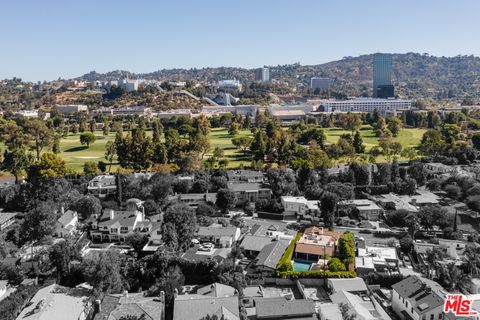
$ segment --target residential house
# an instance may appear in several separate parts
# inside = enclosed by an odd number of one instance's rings
[[[85,302],[90,294],[88,291],[82,288],[70,288],[64,287],[54,284],[40,289],[30,301],[30,302],[21,312],[16,319],[19,320],[37,320],[41,319],[56,320],[83,320],[87,318],[88,310],[88,304],[86,307]]]
[[[467,245],[479,246],[474,243],[461,240],[454,240],[439,238],[438,240],[438,244],[434,243],[424,242],[417,241],[413,243],[414,251],[418,254],[427,254],[428,251],[432,251],[435,247],[445,252],[450,258],[458,260],[462,257]]]
[[[322,320],[343,320],[342,312],[341,311],[338,304],[334,303],[322,303],[319,309],[319,319]]]
[[[17,213],[13,212],[6,212],[0,211],[0,231],[2,231],[14,223],[17,215]]]
[[[55,227],[55,231],[54,235],[57,237],[64,237],[73,235],[76,232],[77,228],[76,228],[78,221],[78,215],[76,211],[68,210],[65,213],[62,206],[62,213],[61,217],[57,220]]]
[[[392,310],[403,320],[408,320],[410,319],[419,320],[444,319],[443,309],[446,293],[442,287],[434,281],[416,276],[410,276],[392,286]]]
[[[90,180],[87,187],[88,193],[96,196],[100,198],[105,198],[106,196],[116,194],[117,188],[116,180],[115,176],[109,175],[99,175]]]
[[[356,277],[357,278],[338,279],[334,278],[328,279],[327,286],[329,290],[333,293],[338,293],[336,292],[344,291],[356,294],[367,294],[368,290],[367,286],[362,278]]]
[[[389,193],[389,194],[380,195],[375,197],[376,201],[381,204],[383,208],[387,210],[405,210],[409,212],[418,212],[418,208],[414,205],[410,204],[408,198],[401,197],[393,193]]]
[[[293,239],[296,233],[295,231],[286,228],[287,224],[282,222],[275,222],[275,223],[268,221],[250,220],[246,220],[245,223],[249,227],[248,234],[256,236],[263,236],[273,238],[279,240],[289,240]]]
[[[265,181],[265,176],[264,172],[257,170],[228,170],[227,173],[228,181],[231,183],[264,183]]]
[[[236,290],[232,287],[215,283],[214,284],[198,289],[195,294],[190,294],[176,295],[174,303],[174,307],[173,320],[199,320],[207,316],[216,316],[220,319],[229,320],[240,320],[239,309],[239,300]]]
[[[249,257],[256,257],[262,250],[265,246],[273,242],[274,238],[266,236],[257,236],[249,234],[245,235],[240,245],[240,246],[243,250],[244,254]]]
[[[433,193],[425,189],[417,189],[414,195],[399,195],[398,197],[401,199],[418,208],[419,207],[439,204],[440,198],[440,197]]]
[[[99,312],[95,315],[94,320],[102,320],[106,319],[110,320],[122,319],[131,316],[139,319],[152,320],[165,320],[165,313],[164,294],[162,291],[159,297],[147,297],[142,293],[130,293],[126,292],[123,294],[111,294],[104,297],[99,307]]]
[[[259,183],[228,183],[228,188],[234,193],[236,197],[236,201],[237,205],[239,205],[248,202],[255,202],[261,199],[265,199],[269,200],[271,197],[271,188],[266,187]]]
[[[99,220],[93,223],[91,232],[90,232],[92,240],[116,242],[117,241],[123,242],[127,236],[135,232],[139,232],[142,234],[149,235],[154,228],[155,223],[145,219],[144,213],[138,210],[126,211],[116,211],[112,209],[105,209]]]
[[[331,295],[330,298],[334,303],[339,304],[344,304],[348,306],[350,315],[354,315],[355,319],[362,320],[390,320],[390,317],[376,300],[373,296],[366,295],[359,295],[346,291],[342,290]]]
[[[197,294],[206,296],[219,297],[227,297],[236,295],[238,293],[236,289],[230,286],[218,283],[213,283],[213,284],[202,287],[198,289],[197,290]]]
[[[318,205],[318,200],[308,200],[304,197],[282,196],[281,198],[281,202],[284,208],[286,215],[293,215],[297,217],[302,220],[311,220],[320,216],[320,211]]]
[[[362,220],[367,220],[378,221],[384,210],[371,200],[365,199],[356,199],[354,200],[346,200],[338,202],[338,207],[339,211],[353,210],[358,213],[358,217]]]
[[[454,167],[440,163],[425,163],[424,166],[425,171],[431,176],[435,178],[437,178],[443,175],[448,174],[449,174],[454,171]]]
[[[295,247],[294,256],[297,259],[316,262],[325,256],[332,257],[335,253],[339,238],[342,234],[340,232],[332,231],[314,226],[306,228],[302,236],[297,242]]]
[[[225,248],[230,248],[234,242],[238,240],[240,236],[240,229],[235,227],[207,227],[201,226],[198,231],[197,236],[198,240],[202,242],[210,242],[217,246]]]
[[[283,297],[276,297],[272,298],[260,298],[254,299],[254,302],[256,310],[256,319],[260,320],[267,319],[275,320],[280,319],[313,320],[317,319],[317,315],[314,304],[311,300],[306,300],[302,299],[296,300],[287,300]]]
[[[367,246],[364,248],[358,248],[358,254],[355,259],[355,263],[357,274],[367,274],[373,271],[373,272],[386,273],[399,271],[398,270],[399,263],[398,258],[395,247],[381,247]]]
[[[198,207],[199,204],[204,203],[209,203],[214,204],[216,201],[216,193],[210,193],[206,192],[208,193],[196,193],[180,194],[167,197],[169,201],[175,201],[186,204],[187,205],[194,208]]]
[[[257,256],[254,263],[255,267],[255,272],[264,275],[269,275],[273,274],[280,260],[288,246],[290,242],[285,240],[278,241],[274,241],[264,247]]]

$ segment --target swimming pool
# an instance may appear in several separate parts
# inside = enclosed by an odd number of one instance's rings
[[[311,263],[306,261],[298,260],[294,260],[293,265],[293,270],[296,271],[309,271],[310,269]]]

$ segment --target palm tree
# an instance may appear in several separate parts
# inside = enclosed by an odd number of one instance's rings
[[[450,291],[462,291],[470,287],[471,281],[471,277],[465,273],[461,270],[452,262],[446,265],[444,264],[439,266],[437,273],[439,279],[439,283],[446,289]]]
[[[237,259],[241,259],[243,256],[243,250],[239,245],[235,243],[232,247],[232,248],[230,253],[229,254],[230,259],[231,257],[233,264],[234,269],[236,264]]]
[[[475,276],[479,275],[480,257],[480,250],[475,247],[474,246],[469,244],[465,248],[463,256],[463,260],[465,264],[465,268],[469,275],[471,276]]]

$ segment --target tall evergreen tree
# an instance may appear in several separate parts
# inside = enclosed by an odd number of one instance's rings
[[[355,133],[353,140],[353,146],[355,150],[355,152],[360,154],[365,152],[365,147],[363,144],[363,140],[361,136],[359,131],[357,130]]]

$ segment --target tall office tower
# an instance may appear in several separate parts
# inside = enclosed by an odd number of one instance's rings
[[[270,79],[269,68],[265,67],[261,68],[259,68],[255,70],[255,79],[256,81],[260,81],[265,83],[270,82]]]
[[[378,98],[379,88],[383,95],[387,91],[389,93],[393,93],[393,90],[385,90],[380,88],[385,88],[385,86],[392,86],[391,80],[392,70],[392,56],[389,54],[384,54],[378,53],[374,54],[373,61],[373,96]],[[385,96],[381,98],[394,97],[392,96]]]

